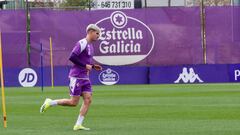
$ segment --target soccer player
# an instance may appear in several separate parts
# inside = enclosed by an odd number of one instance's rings
[[[70,99],[61,99],[53,100],[47,97],[40,109],[40,113],[44,113],[45,111],[51,107],[58,106],[56,105],[64,106],[68,106],[73,107],[77,106],[79,102],[80,96],[82,96],[83,100],[82,106],[81,106],[79,115],[75,125],[72,130],[90,130],[90,128],[87,128],[83,126],[83,121],[87,113],[92,100],[92,88],[91,83],[89,79],[89,73],[92,69],[93,68],[97,70],[102,70],[102,67],[99,65],[94,65],[92,61],[93,54],[93,50],[92,43],[98,39],[100,35],[100,29],[97,25],[93,24],[89,24],[86,29],[87,34],[85,38],[77,42],[71,53],[69,60],[73,63],[73,65],[70,71],[69,76],[70,80],[69,89],[70,95]]]

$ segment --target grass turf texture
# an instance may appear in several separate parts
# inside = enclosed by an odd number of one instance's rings
[[[73,131],[72,129],[76,120],[82,100],[80,102],[79,106],[74,108],[66,107],[59,107],[50,108],[43,116],[39,112],[40,107],[46,97],[54,98],[68,98],[68,87],[56,87],[53,89],[47,86],[42,94],[40,88],[6,88],[6,93],[8,128],[6,129],[3,128],[2,117],[0,124],[0,135],[73,135],[77,134],[86,135],[174,135],[240,135],[240,84],[195,84],[193,85],[128,85],[106,86],[94,86],[94,96],[92,105],[85,120],[84,125],[91,128],[91,131]]]

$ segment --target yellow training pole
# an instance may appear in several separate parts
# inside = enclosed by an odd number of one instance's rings
[[[52,46],[52,37],[49,38],[50,46],[50,57],[51,71],[51,78],[52,88],[54,88],[54,77],[53,64],[53,59]]]
[[[2,36],[1,38],[2,35],[0,31],[0,69],[1,79],[1,83],[2,97],[2,104],[3,116],[4,128],[7,128],[7,121],[6,110],[5,99],[4,84],[3,68],[2,59]]]

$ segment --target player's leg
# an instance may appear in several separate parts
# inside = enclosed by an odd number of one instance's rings
[[[87,113],[92,101],[92,93],[88,92],[83,92],[82,97],[83,95],[83,102],[80,110],[80,114],[81,116],[85,116]]]
[[[69,99],[65,99],[53,100],[54,103],[55,101],[57,105],[66,106],[74,107],[78,105],[80,97],[81,96],[73,96]]]
[[[83,122],[84,119],[88,111],[92,101],[92,94],[88,92],[83,92],[82,97],[83,95],[83,101],[80,111],[80,115],[79,113],[78,119],[74,127],[74,130],[91,130],[88,128],[86,128],[82,126]]]
[[[48,108],[59,105],[64,106],[74,107],[77,106],[80,98],[80,96],[73,96],[69,99],[60,99],[54,100],[47,98],[43,104],[40,109],[40,113],[44,113]]]
[[[77,121],[73,129],[76,130],[91,130],[88,128],[86,128],[82,126],[83,122],[84,119],[88,111],[92,101],[92,89],[90,81],[88,80],[89,81],[84,81],[83,91],[82,93],[83,101],[80,111]]]
[[[59,105],[64,106],[70,106],[72,107],[77,106],[77,105],[79,101],[82,90],[82,86],[84,86],[80,84],[82,84],[81,80],[75,78],[71,78],[70,81],[69,90],[71,98],[69,99],[62,99],[54,100],[47,98],[43,104],[40,109],[40,113],[41,113],[45,112],[48,108]]]

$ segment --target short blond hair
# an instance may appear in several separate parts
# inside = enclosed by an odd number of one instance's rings
[[[99,27],[95,24],[89,24],[86,29],[86,33],[87,32],[91,30],[97,31],[97,32],[101,33],[101,31]]]

